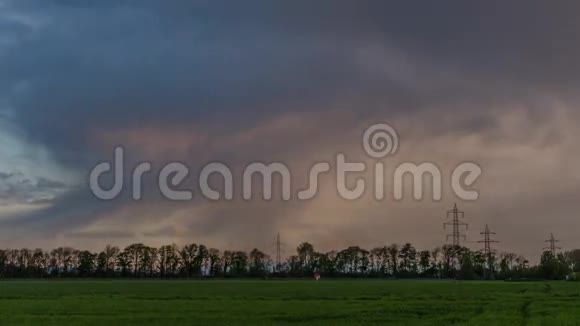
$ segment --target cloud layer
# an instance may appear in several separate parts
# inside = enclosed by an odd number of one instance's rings
[[[326,249],[338,245],[412,241],[422,246],[438,245],[445,239],[440,226],[454,198],[448,193],[442,202],[346,202],[339,200],[328,181],[318,197],[308,202],[215,202],[170,203],[161,199],[148,180],[145,200],[135,204],[125,198],[107,204],[90,197],[85,178],[94,163],[110,159],[115,145],[124,145],[129,152],[128,165],[146,159],[158,166],[172,159],[187,162],[194,168],[214,160],[225,162],[238,172],[251,161],[282,161],[300,171],[341,151],[353,159],[368,159],[360,149],[360,134],[372,122],[386,121],[401,134],[401,151],[392,161],[435,162],[447,171],[461,161],[477,161],[485,170],[478,187],[483,195],[479,202],[463,204],[474,229],[489,222],[504,239],[503,248],[534,256],[541,248],[544,236],[554,231],[569,247],[580,245],[571,232],[579,226],[573,214],[579,209],[576,198],[579,188],[577,136],[580,36],[576,2],[494,1],[478,4],[457,1],[380,3],[373,1],[296,1],[284,5],[255,1],[227,5],[215,1],[135,2],[102,1],[89,5],[66,2],[2,1],[0,5],[0,118],[9,136],[19,140],[3,151],[0,179],[0,197],[19,205],[42,201],[43,208],[6,210],[2,222],[7,245],[28,245],[17,235],[31,233],[40,246],[66,242],[76,246],[101,246],[110,241],[128,243],[139,240],[154,243],[204,241],[218,246],[267,247],[277,231],[282,231],[290,244],[307,239]],[[22,180],[7,182],[11,173],[22,173]],[[62,175],[75,175],[75,187]],[[25,164],[41,167],[20,171]],[[296,178],[306,181],[306,173]]]

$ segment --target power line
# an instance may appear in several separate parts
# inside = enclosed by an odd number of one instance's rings
[[[276,250],[276,270],[279,271],[280,271],[281,267],[281,245],[280,234],[278,231],[277,235]]]
[[[281,272],[283,268],[283,259],[282,255],[284,250],[285,250],[286,244],[282,242],[281,234],[279,232],[276,234],[276,238],[275,243],[272,243],[270,248],[271,258],[272,256],[273,258],[275,254],[275,259],[273,262],[273,270],[276,272]]]
[[[557,242],[558,244],[559,240],[556,240],[553,234],[553,232],[550,236],[550,239],[544,241],[550,243],[549,247],[542,248],[545,250],[547,249],[551,252],[552,256],[555,256],[557,250],[561,250],[562,249],[561,247],[557,247],[556,244]]]
[[[491,238],[492,235],[496,235],[496,233],[495,232],[491,232],[487,224],[485,226],[485,230],[479,234],[484,235],[484,239],[480,241],[477,242],[480,243],[484,243],[484,252],[487,257],[493,253],[494,252],[491,248],[491,243],[499,243],[499,241],[493,240]]]
[[[464,212],[458,210],[456,203],[453,209],[447,212],[447,218],[451,218],[449,217],[452,216],[451,221],[444,223],[444,229],[450,225],[453,227],[453,233],[447,235],[446,240],[448,240],[451,236],[453,239],[453,246],[460,247],[460,238],[463,238],[464,242],[466,240],[466,236],[460,233],[460,227],[465,226],[466,231],[468,228],[468,224],[459,220],[464,218]]]
[[[487,260],[488,268],[491,271],[493,268],[493,262],[492,262],[494,250],[492,250],[491,245],[493,243],[499,243],[499,241],[495,240],[494,240],[490,237],[497,234],[495,232],[491,232],[487,224],[485,226],[485,231],[479,233],[484,236],[483,240],[478,241],[478,243],[484,243],[484,254]]]

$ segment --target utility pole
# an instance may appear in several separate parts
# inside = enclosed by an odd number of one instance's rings
[[[550,243],[549,247],[545,247],[544,250],[549,250],[554,258],[556,255],[556,250],[558,250],[562,249],[561,247],[557,247],[556,244],[557,242],[558,244],[559,240],[556,240],[553,234],[553,232],[550,236],[550,239],[544,241]]]
[[[269,256],[271,257],[272,271],[275,272],[281,272],[283,268],[282,252],[283,252],[285,245],[282,241],[280,232],[279,231],[276,235],[276,240],[270,244]],[[275,258],[274,260],[274,256],[275,254]]]
[[[468,224],[460,221],[460,217],[462,220],[464,217],[464,212],[458,210],[456,203],[453,209],[447,212],[447,216],[448,220],[451,216],[451,221],[444,223],[444,230],[448,225],[452,226],[453,230],[452,234],[447,234],[446,240],[448,240],[451,236],[453,240],[453,246],[458,247],[460,246],[460,238],[463,238],[463,240],[466,240],[466,236],[460,233],[460,228],[464,226],[467,231],[468,227]]]
[[[281,245],[280,234],[278,231],[277,235],[276,250],[276,271],[279,272],[281,267]]]
[[[484,243],[484,254],[487,260],[488,268],[489,272],[492,273],[493,268],[492,255],[494,251],[491,248],[491,243],[499,243],[499,241],[493,240],[491,238],[492,235],[496,235],[496,233],[495,232],[491,232],[487,224],[486,223],[484,232],[480,232],[480,234],[484,236],[484,240],[478,241],[478,243]]]

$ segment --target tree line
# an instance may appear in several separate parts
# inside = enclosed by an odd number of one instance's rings
[[[430,278],[471,280],[476,279],[563,279],[580,270],[580,249],[556,254],[549,251],[544,252],[538,265],[531,266],[523,256],[507,252],[499,254],[471,250],[465,247],[446,245],[430,250],[418,251],[410,242],[401,246],[395,244],[366,250],[355,245],[339,251],[317,252],[311,243],[304,242],[297,247],[295,254],[280,262],[273,261],[269,255],[257,249],[250,251],[230,250],[222,251],[199,244],[191,244],[180,247],[173,244],[155,248],[138,243],[130,245],[123,249],[109,245],[99,252],[62,247],[47,251],[40,249],[12,249],[0,250],[0,277],[5,278],[205,278],[290,278],[311,277],[315,272],[325,277],[395,278]]]

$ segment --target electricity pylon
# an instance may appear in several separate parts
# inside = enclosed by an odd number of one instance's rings
[[[460,233],[460,227],[465,226],[466,231],[468,228],[468,224],[459,220],[464,218],[464,212],[458,210],[456,203],[453,209],[447,212],[447,218],[451,217],[451,221],[444,223],[444,230],[447,226],[452,225],[453,229],[452,233],[447,235],[446,240],[448,240],[451,236],[453,240],[453,246],[458,247],[460,246],[460,239],[466,240],[466,236]]]
[[[478,243],[484,243],[484,254],[486,258],[489,272],[493,274],[493,261],[492,257],[494,251],[491,248],[491,244],[494,243],[498,243],[500,242],[492,239],[491,240],[491,236],[496,234],[495,232],[491,232],[487,224],[485,226],[485,231],[479,233],[484,236],[483,240],[478,241]]]
[[[551,252],[552,256],[556,256],[556,251],[562,249],[561,247],[556,246],[556,242],[557,244],[559,241],[558,239],[557,241],[552,233],[550,236],[550,239],[544,241],[550,243],[549,247],[545,247],[544,250],[548,250]]]

